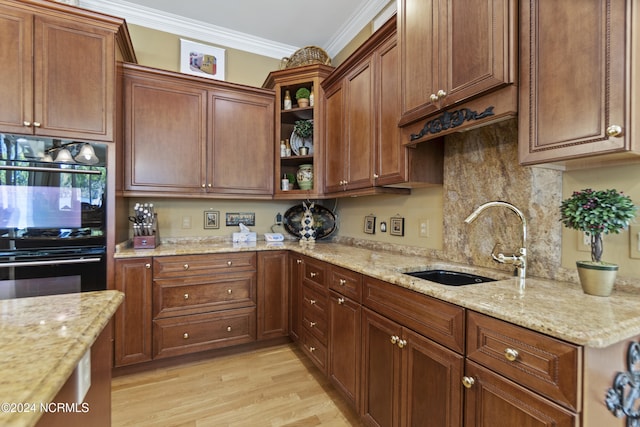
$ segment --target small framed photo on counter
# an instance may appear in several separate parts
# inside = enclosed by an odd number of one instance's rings
[[[364,229],[364,233],[370,234],[374,234],[375,232],[376,217],[372,215],[367,215],[366,217],[365,215]]]
[[[204,229],[220,229],[220,211],[206,210],[204,213]]]
[[[404,236],[404,218],[402,217],[391,217],[390,220],[390,235],[399,236]]]

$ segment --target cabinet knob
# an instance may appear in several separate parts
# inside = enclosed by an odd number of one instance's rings
[[[228,326],[227,328],[227,332],[231,332],[232,330],[231,326]]]
[[[379,177],[379,175],[377,174],[373,174],[373,178],[376,179],[380,178]]]
[[[184,299],[187,300],[189,299],[189,294],[187,293],[184,294]]]
[[[227,292],[230,296],[232,293],[232,289],[228,289]]]
[[[399,340],[399,337],[397,336],[391,336],[390,341],[391,343],[395,345]]]
[[[345,300],[344,298],[340,297],[337,300],[338,304],[340,304],[340,305],[344,304]]]
[[[310,321],[309,324],[312,329],[316,324],[316,322]]]
[[[622,127],[618,125],[611,125],[607,127],[606,132],[609,137],[614,137],[621,136],[622,132]]]
[[[41,125],[41,123],[37,122],[33,122],[33,126],[39,128]]]
[[[206,184],[204,183],[200,185],[202,186],[200,187],[205,188],[206,186]]]
[[[189,264],[184,264],[183,267],[184,270],[188,270],[189,268]]]
[[[440,89],[437,93],[436,95],[438,100],[439,100],[447,96],[447,94],[444,90]]]
[[[212,184],[210,182],[207,186],[210,188],[212,188]]]
[[[311,346],[310,345],[309,350],[310,352],[314,352],[316,349],[315,347]]]
[[[297,264],[302,264],[302,260],[300,259],[298,259],[296,260]]]
[[[311,299],[310,301],[309,301],[311,305],[315,305],[316,304],[316,300]]]
[[[517,350],[510,348],[506,348],[508,349],[505,349],[504,355],[507,360],[512,362],[517,360],[519,354]]]
[[[462,383],[464,387],[468,389],[472,387],[475,383],[475,379],[473,377],[465,376],[462,379]]]
[[[346,284],[346,280],[344,279],[340,279],[339,282],[340,286],[345,286]]]
[[[430,97],[431,102],[436,102],[438,99],[437,95],[435,94],[431,94]]]
[[[233,264],[233,262],[231,261],[227,261],[227,266],[231,267]]]
[[[310,272],[310,277],[313,278],[317,276],[317,273],[315,272]]]
[[[146,263],[145,266],[146,269],[150,269],[151,268],[151,264],[150,263]]]
[[[189,334],[185,332],[183,335],[184,340],[185,339],[188,339],[189,338]]]
[[[27,121],[23,121],[23,125],[26,127],[31,127],[31,122]]]
[[[402,340],[398,340],[397,344],[400,349],[404,348],[407,344],[407,342],[408,341],[400,339]]]

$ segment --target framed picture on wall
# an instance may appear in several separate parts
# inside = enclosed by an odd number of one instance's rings
[[[374,234],[375,232],[376,217],[372,215],[367,215],[366,217],[365,215],[364,229],[364,233],[370,234]]]
[[[220,226],[220,222],[219,217],[220,219],[220,215],[219,211],[207,210],[205,211],[204,212],[204,228],[207,229],[218,229]]]
[[[390,220],[390,235],[400,236],[404,236],[404,218],[402,217],[392,217]]]
[[[220,80],[225,80],[225,49],[220,48],[195,42],[189,40],[181,39],[180,68],[180,72],[197,76]]]

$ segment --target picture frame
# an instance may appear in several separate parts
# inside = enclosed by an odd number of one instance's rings
[[[201,77],[220,80],[225,80],[225,49],[199,43],[184,39],[180,39],[180,72]]]
[[[236,212],[234,213],[226,213],[226,226],[237,226],[241,223],[247,226],[255,226],[255,213],[245,212]]]
[[[399,236],[404,236],[404,218],[402,217],[391,217],[390,220],[390,235]]]
[[[373,234],[375,233],[375,229],[376,217],[372,215],[367,215],[366,217],[365,215],[364,228],[364,233],[369,234]]]
[[[220,220],[219,222],[220,215],[220,211],[206,210],[204,212],[204,229],[220,229]]]

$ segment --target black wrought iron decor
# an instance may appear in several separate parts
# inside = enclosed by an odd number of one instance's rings
[[[443,131],[460,126],[466,121],[477,120],[494,115],[494,106],[489,106],[481,113],[465,108],[450,112],[446,111],[440,116],[425,123],[423,129],[417,134],[411,134],[410,139],[412,141],[419,139],[428,134],[436,134]]]
[[[605,402],[608,410],[618,418],[626,417],[626,427],[640,427],[640,412],[639,408],[640,390],[640,343],[634,342],[631,343],[627,352],[627,372],[619,372],[614,379],[613,386],[607,392]]]

